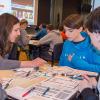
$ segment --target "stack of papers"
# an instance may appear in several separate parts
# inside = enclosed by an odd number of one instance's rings
[[[69,78],[58,77],[54,77],[54,78],[49,79],[51,80],[44,81],[34,86],[36,88],[31,92],[27,95],[28,96],[22,97],[23,92],[24,93],[29,89],[27,88],[25,89],[21,87],[14,87],[6,90],[8,95],[9,95],[17,99],[22,100],[29,98],[33,98],[32,100],[34,100],[34,96],[35,97],[37,96],[45,98],[44,100],[68,100],[73,95],[77,92],[79,83],[79,81],[76,81]],[[47,89],[48,87],[49,89],[44,95],[44,93]],[[16,91],[18,91],[17,93],[16,95]]]

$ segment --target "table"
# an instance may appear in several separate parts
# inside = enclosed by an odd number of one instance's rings
[[[75,80],[70,78],[69,76],[76,75],[80,75],[85,73],[86,74],[93,75],[97,75],[97,73],[84,71],[74,69],[67,67],[57,67],[59,66],[50,67],[50,65],[43,65],[45,66],[41,66],[39,71],[34,71],[34,69],[32,68],[22,68],[14,70],[0,70],[0,78],[5,81],[4,83],[6,84],[6,80],[8,83],[10,79],[11,81],[8,88],[6,90],[8,94],[8,95],[13,96],[19,99],[20,100],[25,100],[23,99],[30,100],[67,100],[71,98],[78,90],[78,86],[81,80]],[[25,91],[28,91],[31,87],[35,87],[35,90],[27,96],[24,98],[21,97],[24,92],[25,94]],[[42,95],[44,92],[49,86],[50,90],[44,95]],[[27,73],[29,73],[30,70],[31,74],[30,75],[26,77]],[[17,93],[16,95],[16,91],[20,91]],[[63,77],[62,75],[63,73]],[[65,73],[65,77],[64,75]]]

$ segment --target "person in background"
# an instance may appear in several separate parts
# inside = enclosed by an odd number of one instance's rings
[[[40,58],[38,58],[32,61],[24,61],[12,60],[8,60],[8,58],[9,54],[12,49],[13,44],[16,40],[16,39],[20,34],[20,24],[18,19],[14,16],[10,14],[6,13],[5,13],[1,15],[0,16],[0,70],[4,69],[3,70],[18,68],[21,67],[23,68],[28,67],[35,67],[45,63],[47,61],[45,61]]]
[[[45,55],[47,59],[48,58],[50,61],[51,57],[51,53],[49,52],[52,52],[55,45],[59,43],[63,43],[63,40],[61,35],[59,31],[58,30],[54,30],[54,28],[52,24],[48,24],[46,27],[47,31],[48,34],[46,35],[38,41],[38,45],[50,44],[50,47],[47,53],[47,54],[44,54],[43,52],[43,57]],[[45,59],[45,58],[44,57],[44,59]]]
[[[29,56],[29,44],[28,46],[30,39],[31,41],[32,36],[28,35],[27,31],[26,30],[27,26],[28,28],[28,21],[26,19],[22,19],[20,22],[20,34],[17,40],[17,44],[16,42],[18,48],[17,53],[17,59],[20,59],[20,55],[21,57],[20,53],[22,50],[25,54],[27,59],[31,58]]]
[[[46,25],[44,24],[40,24],[39,29],[41,30],[37,33],[36,34],[33,38],[34,39],[35,38],[39,40],[40,39],[46,35],[47,34]]]
[[[58,30],[54,30],[54,28],[52,24],[48,24],[46,28],[47,29],[47,33],[49,34],[46,35],[38,41],[38,45],[49,44],[50,44],[50,48],[49,51],[52,51],[54,47],[55,44],[59,43],[63,43],[63,40],[59,31]]]
[[[28,21],[26,19],[22,19],[20,22],[20,35],[18,39],[18,45],[22,47],[24,50],[25,46],[29,43],[29,40],[33,37],[29,37],[27,33],[26,29],[28,25]]]
[[[40,30],[39,26],[37,25],[34,26],[35,33],[38,33]]]

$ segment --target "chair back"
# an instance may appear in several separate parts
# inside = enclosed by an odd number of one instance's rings
[[[55,61],[59,61],[62,51],[63,45],[63,43],[59,43],[55,45],[52,53],[52,66],[53,66]]]

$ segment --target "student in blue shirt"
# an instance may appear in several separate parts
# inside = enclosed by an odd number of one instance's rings
[[[82,58],[84,59],[87,58],[88,54],[88,51],[92,50],[88,47],[90,47],[90,40],[88,36],[85,32],[81,32],[83,31],[83,26],[82,28],[83,24],[83,19],[81,15],[77,14],[73,14],[69,16],[64,20],[63,24],[65,32],[68,38],[69,39],[65,41],[64,44],[62,53],[60,58],[59,65],[62,66],[68,66],[73,68],[77,68],[77,66],[75,66],[68,60],[68,56],[71,54],[77,53],[76,54],[78,55]]]
[[[67,34],[68,40],[66,40],[64,44],[62,53],[60,58],[59,65],[62,66],[67,66],[77,69],[91,71],[96,72],[100,72],[100,65],[99,67],[100,62],[99,59],[100,61],[100,56],[98,54],[96,49],[92,45],[89,36],[84,32],[82,32],[82,18],[81,16],[77,14],[73,14],[73,15],[68,16],[64,21],[63,23],[66,34]],[[72,60],[71,58],[72,56]]]
[[[34,38],[38,39],[38,40],[45,36],[47,34],[46,25],[44,24],[42,24],[39,26],[40,30],[36,35]]]
[[[99,20],[100,14],[99,14],[100,12],[100,7],[98,8],[89,14],[89,15],[86,20],[87,20],[85,24],[85,30],[86,30],[88,35],[90,38],[90,49],[92,50],[88,51],[84,51],[87,52],[88,52],[88,54],[87,58],[85,59],[80,58],[76,53],[74,53],[68,56],[68,61],[70,61],[70,63],[71,63],[75,66],[77,66],[77,69],[85,70],[89,71],[98,72],[100,73],[100,42],[99,44],[100,40],[100,30],[99,32],[100,24],[99,25],[100,18]],[[92,61],[90,62],[89,60],[85,60],[87,59],[89,59]]]

